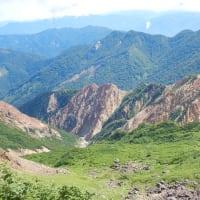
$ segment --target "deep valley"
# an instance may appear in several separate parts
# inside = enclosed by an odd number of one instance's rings
[[[31,34],[16,34],[0,35],[0,200],[113,200],[200,200],[200,195],[200,50],[200,31],[184,30],[173,36],[153,35],[148,33],[133,31],[120,31],[102,27],[87,26],[83,28],[57,28]]]

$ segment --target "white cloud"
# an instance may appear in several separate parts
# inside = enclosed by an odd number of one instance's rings
[[[146,29],[148,30],[151,26],[151,22],[150,21],[146,21]]]
[[[166,1],[156,0],[0,0],[0,21],[11,20],[29,20],[43,18],[60,17],[58,16],[71,15],[76,16],[94,14],[100,14],[118,11],[129,10],[150,10],[154,11],[175,10],[179,10],[200,11],[200,0],[170,0]]]

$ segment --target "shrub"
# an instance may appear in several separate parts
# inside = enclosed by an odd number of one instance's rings
[[[41,183],[37,180],[33,181],[26,181],[22,179],[12,172],[6,167],[5,166],[1,166],[0,171],[0,200],[90,200],[92,197],[94,195],[90,193],[86,191],[87,192],[82,192],[78,187],[72,186],[71,187],[67,186],[55,187],[54,185],[50,184],[45,185]]]

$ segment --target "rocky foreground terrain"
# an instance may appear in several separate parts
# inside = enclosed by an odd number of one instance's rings
[[[195,185],[198,183],[194,182],[187,181],[181,182],[175,182],[174,184],[170,184],[163,182],[165,181],[161,181],[159,182],[158,182],[154,189],[149,190],[149,189],[146,190],[146,194],[142,194],[142,192],[136,187],[132,187],[128,194],[125,198],[125,200],[171,200],[199,200],[200,198],[200,189],[195,188]],[[194,188],[189,188],[187,187],[189,184],[193,186]]]

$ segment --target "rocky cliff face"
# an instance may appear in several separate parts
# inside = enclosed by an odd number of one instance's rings
[[[96,84],[92,84],[83,88],[80,92],[75,95],[66,106],[57,113],[54,117],[50,118],[49,122],[50,124],[71,132],[85,138],[87,140],[88,140],[97,133],[100,132],[103,124],[112,114],[119,106],[122,100],[126,93],[126,92],[119,90],[115,85],[111,84],[107,84],[100,87],[99,88]]]
[[[124,125],[124,129],[129,130],[129,131],[133,129],[139,127],[137,126],[143,122],[155,123],[170,119],[175,121],[180,124],[184,124],[195,121],[200,121],[200,76],[195,77],[191,77],[185,78],[175,84],[166,87],[162,94],[155,99],[154,103],[150,105],[145,107],[132,118]],[[136,110],[139,105],[136,106]]]
[[[21,130],[26,132],[32,136],[33,137],[41,138],[46,137],[56,136],[57,137],[61,137],[59,133],[47,125],[36,119],[28,116],[22,113],[14,107],[2,101],[0,101],[0,121],[2,121],[10,125],[11,126],[21,129]]]
[[[56,96],[55,93],[52,93],[50,96],[47,109],[47,113],[53,112],[57,109],[58,105],[58,101]]]
[[[47,113],[50,113],[47,118],[48,122],[52,125],[73,133],[88,140],[101,131],[105,135],[112,134],[112,131],[123,126],[123,128],[129,131],[138,127],[138,125],[144,122],[155,123],[167,120],[173,120],[180,124],[184,124],[195,121],[200,121],[200,76],[189,76],[174,84],[169,86],[151,84],[142,86],[128,93],[120,90],[113,84],[107,84],[99,87],[95,84],[87,86],[77,93],[67,93],[64,97],[61,95],[51,94],[47,106],[45,108]],[[22,126],[23,123],[21,123],[22,128],[30,132],[31,128],[25,128],[29,125]],[[33,102],[29,107],[34,106]]]

